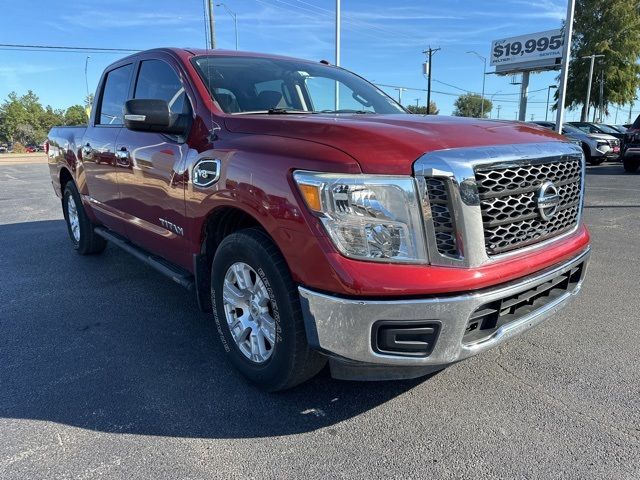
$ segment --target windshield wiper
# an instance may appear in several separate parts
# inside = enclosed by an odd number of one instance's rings
[[[338,114],[342,113],[361,114],[373,114],[376,112],[370,111],[361,110],[347,109],[340,109],[336,110],[323,110],[319,113],[331,113]]]
[[[271,108],[271,109],[251,111],[234,112],[233,114],[238,115],[261,114],[310,114],[319,113],[312,111],[295,109],[283,108]]]

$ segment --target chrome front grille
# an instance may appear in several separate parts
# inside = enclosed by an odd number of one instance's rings
[[[488,255],[495,255],[551,238],[575,228],[579,218],[582,186],[582,163],[580,159],[572,158],[568,160],[517,166],[484,165],[476,167],[475,172],[484,229],[485,247]],[[545,182],[552,182],[558,191],[559,203],[556,213],[548,220],[543,219],[539,210],[537,198],[539,190]]]
[[[520,248],[524,250],[536,248],[541,241],[557,239],[576,229],[581,217],[584,173],[582,147],[569,142],[548,142],[455,148],[432,151],[423,155],[414,163],[413,170],[420,195],[429,260],[432,265],[470,268],[484,265]]]

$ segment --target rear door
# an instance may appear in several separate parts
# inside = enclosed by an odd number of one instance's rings
[[[184,138],[156,133],[131,131],[124,128],[117,139],[117,174],[120,191],[120,207],[127,215],[127,235],[131,241],[185,268],[190,268],[192,262],[190,247],[183,236],[188,227],[185,211],[184,184],[186,159],[189,149]],[[168,101],[172,113],[191,113],[191,106],[187,93],[188,83],[182,81],[180,71],[170,57],[154,58],[142,56],[136,70],[133,93],[133,99],[160,99]]]
[[[116,173],[117,158],[115,154],[116,140],[122,129],[123,121],[123,106],[129,94],[134,67],[134,63],[129,63],[114,68],[103,75],[96,111],[92,114],[92,120],[83,137],[81,149],[82,161],[87,184],[88,200],[96,216],[104,225],[121,234],[125,234],[125,222],[118,207],[120,197]]]

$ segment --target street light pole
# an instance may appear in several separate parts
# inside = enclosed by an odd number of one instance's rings
[[[551,89],[555,89],[559,88],[555,85],[549,85],[548,88],[547,101],[545,115],[545,121],[548,121],[548,117],[550,98],[550,93]]]
[[[476,55],[476,56],[483,61],[483,72],[482,91],[481,114],[481,118],[484,118],[484,106],[485,92],[486,70],[486,58],[475,51],[469,51],[465,53]]]
[[[223,7],[228,14],[232,17],[234,21],[235,37],[235,49],[237,52],[238,48],[238,34],[237,15],[224,3],[218,3],[220,4],[216,4],[216,6],[221,7]]]
[[[493,100],[495,96],[501,92],[503,91],[501,90],[499,90],[495,92],[490,96],[490,101],[493,107]],[[490,110],[489,117],[490,119],[491,117],[491,112]],[[498,111],[499,113],[499,110]]]
[[[567,10],[567,14],[564,27],[564,44],[560,80],[558,92],[558,105],[556,121],[556,132],[561,134],[563,126],[565,102],[568,74],[571,50],[571,45],[573,33],[573,23],[575,7],[575,0],[568,0]]]
[[[91,56],[87,56],[85,62],[85,79],[87,96],[88,98],[90,94],[88,83],[88,64],[90,57]]]
[[[581,121],[583,122],[587,122],[589,117],[590,105],[591,92],[593,75],[595,63],[596,58],[604,57],[604,55],[597,55],[593,54],[588,56],[582,57],[582,59],[590,59],[590,69],[589,74],[587,91],[585,107],[583,110],[583,113]]]

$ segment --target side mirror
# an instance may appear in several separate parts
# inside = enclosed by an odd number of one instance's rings
[[[135,131],[141,131],[179,135],[183,135],[186,131],[185,122],[181,120],[181,115],[172,114],[166,101],[158,99],[132,99],[125,102],[124,111],[124,124],[127,129]]]

